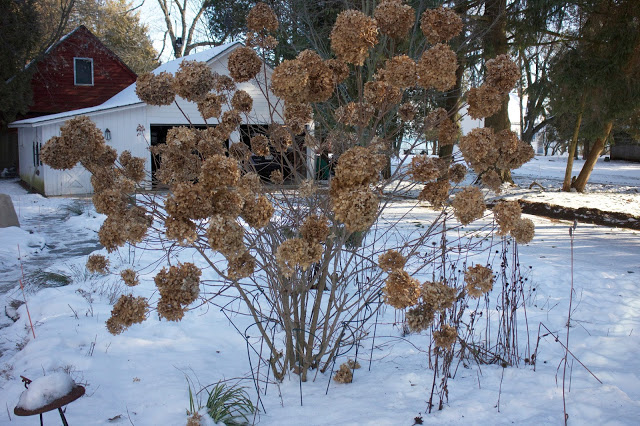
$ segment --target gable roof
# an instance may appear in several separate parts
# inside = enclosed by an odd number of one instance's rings
[[[20,127],[32,127],[41,123],[65,120],[73,116],[103,112],[118,109],[122,109],[145,105],[145,103],[139,99],[135,92],[135,82],[100,105],[92,107],[75,110],[34,118],[16,121],[9,124],[9,127],[15,128]],[[164,63],[153,71],[155,75],[164,72],[175,73],[178,69],[181,62],[187,60],[193,60],[203,62],[209,62],[226,52],[234,49],[243,45],[241,42],[233,42],[218,46]]]

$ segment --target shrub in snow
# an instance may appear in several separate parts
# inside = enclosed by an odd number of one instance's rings
[[[459,18],[447,8],[422,14],[423,29],[431,44],[412,58],[406,51],[382,61],[388,38],[379,38],[379,32],[402,40],[415,17],[414,9],[397,1],[380,3],[374,12],[380,22],[359,11],[350,10],[340,13],[329,39],[337,59],[325,59],[309,49],[275,67],[272,74],[265,72],[264,59],[272,57],[275,40],[270,34],[278,25],[269,7],[261,3],[249,17],[248,46],[233,50],[227,64],[232,78],[211,73],[203,64],[185,63],[176,74],[144,75],[137,82],[137,93],[147,104],[166,105],[179,96],[197,102],[199,112],[213,125],[204,130],[179,126],[168,131],[166,143],[151,148],[161,159],[155,178],[169,188],[166,195],[136,192],[145,186],[144,162],[125,151],[119,155],[105,143],[101,131],[86,117],[73,118],[42,149],[43,160],[54,168],[69,169],[79,162],[92,173],[95,210],[108,216],[99,232],[100,241],[110,253],[125,245],[139,243],[151,233],[167,252],[187,246],[209,267],[202,275],[194,262],[161,269],[155,280],[160,298],[149,302],[142,297],[121,296],[107,325],[114,335],[145,318],[150,305],[165,319],[178,322],[202,294],[199,287],[208,287],[206,303],[217,303],[214,295],[240,299],[267,349],[262,360],[280,381],[291,371],[306,381],[309,369],[328,370],[344,345],[356,345],[369,334],[383,301],[397,309],[407,309],[406,318],[411,330],[439,329],[435,363],[441,371],[440,407],[446,394],[446,384],[459,327],[470,294],[457,277],[462,273],[451,265],[464,260],[473,248],[460,244],[453,249],[446,238],[455,216],[464,225],[485,215],[483,193],[478,189],[458,187],[466,172],[463,160],[487,183],[503,172],[520,166],[533,152],[511,132],[479,129],[460,139],[461,158],[399,157],[396,170],[390,170],[390,158],[398,153],[397,141],[409,133],[417,134],[413,149],[425,134],[436,138],[441,147],[451,147],[460,133],[453,119],[458,110],[431,109],[424,101],[425,91],[446,90],[456,85],[457,56],[446,43],[461,30]],[[486,83],[468,97],[472,114],[484,117],[497,110],[517,76],[508,57],[500,57],[490,66]],[[403,218],[381,217],[392,199],[414,199],[413,208],[423,204],[440,212],[426,229],[404,230]],[[241,123],[254,121],[249,91],[237,90],[236,84],[251,81],[263,94],[274,93],[281,99],[270,96],[268,129],[257,127],[248,130]],[[533,229],[510,209],[495,208],[500,235],[509,234],[525,242]],[[332,176],[327,187],[313,182],[314,170],[306,155],[331,153]],[[253,155],[274,157],[268,176],[259,177]],[[308,129],[312,118],[328,127],[314,136]],[[136,284],[135,272],[121,275],[128,285]],[[473,283],[473,290],[483,292],[489,285]],[[370,57],[372,47],[379,46],[381,51]],[[421,283],[428,271],[433,280]],[[490,247],[475,245],[474,253]],[[355,77],[349,84],[340,85],[349,76]],[[270,86],[263,79],[271,74]]]

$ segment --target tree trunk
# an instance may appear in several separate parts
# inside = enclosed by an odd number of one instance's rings
[[[485,0],[485,11],[484,15],[490,26],[484,36],[483,43],[484,47],[483,56],[485,61],[493,58],[498,55],[508,53],[508,42],[506,32],[506,0]],[[503,130],[511,128],[508,112],[509,95],[505,94],[500,110],[495,114],[490,117],[485,118],[484,124],[486,128],[490,128],[496,133]],[[511,170],[497,170],[503,182],[513,182],[511,176]]]
[[[578,141],[579,132],[581,124],[586,100],[586,96],[583,94],[581,101],[581,107],[578,114],[574,131],[569,147],[567,164],[563,184],[562,191],[570,192],[571,186],[571,178],[573,163],[576,152]]]
[[[609,121],[605,124],[602,136],[598,139],[596,141],[590,150],[587,158],[578,177],[572,185],[578,192],[583,192],[595,165],[600,155],[604,149],[607,139],[611,131],[613,125],[613,121]]]

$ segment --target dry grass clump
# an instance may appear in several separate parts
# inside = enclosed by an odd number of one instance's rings
[[[251,144],[251,150],[255,155],[260,156],[266,156],[270,155],[269,145],[269,141],[267,137],[263,135],[259,134],[252,137],[250,142]]]
[[[126,269],[122,271],[121,270],[120,275],[123,281],[127,286],[132,287],[138,285],[139,283],[138,277],[136,272],[132,269]]]
[[[479,188],[472,186],[466,186],[461,192],[457,193],[452,203],[455,217],[464,225],[466,225],[483,216],[486,209],[486,206],[483,195]]]
[[[306,217],[300,228],[300,233],[302,238],[310,242],[322,242],[326,240],[330,231],[329,226],[329,222],[326,216],[322,215],[317,215],[313,214]]]
[[[176,266],[171,266],[168,270],[164,268],[157,274],[154,280],[160,294],[160,299],[157,304],[157,310],[160,317],[172,321],[178,321],[183,318],[186,307],[197,299],[200,291],[199,286],[200,282],[201,270],[192,263],[183,263]]]
[[[458,337],[456,328],[452,326],[446,324],[441,326],[441,329],[433,332],[434,342],[438,348],[447,350],[451,348],[455,343]]]
[[[285,124],[292,130],[294,134],[300,134],[304,132],[306,125],[310,123],[313,119],[312,106],[305,103],[286,103],[284,112]]]
[[[282,274],[286,277],[291,277],[295,272],[295,268],[299,267],[303,270],[307,269],[314,263],[320,260],[323,252],[323,248],[319,243],[300,238],[293,238],[284,241],[278,248],[276,254],[276,261],[281,270]]]
[[[246,23],[248,29],[252,31],[259,32],[267,31],[272,32],[277,30],[279,25],[278,19],[272,9],[266,4],[262,2],[258,2],[250,11],[247,16]]]
[[[344,383],[342,384],[352,383],[353,377],[352,369],[348,363],[341,364],[339,369],[334,375],[333,380],[338,383]]]
[[[430,203],[432,208],[437,209],[441,208],[447,200],[449,195],[450,184],[448,180],[439,180],[441,181],[430,182],[426,183],[423,189],[418,196],[418,200],[423,201]]]
[[[233,280],[237,280],[248,277],[254,273],[255,267],[256,262],[254,258],[248,251],[236,258],[229,261],[228,266],[227,275]]]
[[[394,86],[402,89],[414,86],[417,80],[416,65],[415,61],[406,55],[398,55],[386,61],[384,71],[384,80]]]
[[[387,252],[379,256],[378,261],[379,266],[383,271],[387,272],[391,272],[397,270],[402,270],[406,264],[407,260],[402,254],[394,250],[388,250]]]
[[[262,65],[262,61],[255,51],[249,47],[238,47],[229,55],[228,64],[229,73],[233,80],[239,83],[248,81],[255,77],[260,72]]]
[[[108,271],[109,260],[105,256],[97,254],[93,254],[89,256],[86,265],[86,267],[89,272],[94,273],[106,274]]]
[[[189,101],[198,102],[204,98],[214,86],[214,76],[211,70],[207,64],[203,62],[185,60],[180,63],[179,69],[175,74],[173,81],[174,89],[177,95]]]
[[[374,19],[357,10],[346,10],[339,14],[330,35],[332,49],[340,60],[355,65],[363,65],[368,55],[368,51],[377,43],[378,32],[376,22]]]
[[[459,34],[463,27],[462,20],[454,11],[448,8],[441,7],[436,9],[427,9],[422,15],[420,21],[421,29],[428,41],[432,44],[446,42]]]
[[[415,10],[409,5],[403,4],[403,0],[384,0],[379,3],[374,12],[374,17],[381,33],[398,40],[405,38],[413,27],[415,20]]]
[[[418,84],[426,89],[433,88],[440,91],[445,91],[450,89],[456,85],[456,71],[458,67],[457,58],[455,52],[454,53],[448,45],[438,43],[424,52],[417,64]]]
[[[499,227],[498,232],[499,235],[505,235],[515,228],[517,223],[521,218],[522,209],[517,201],[512,201],[500,200],[495,206],[493,210],[495,219]]]
[[[251,112],[253,105],[253,99],[249,93],[243,90],[237,90],[234,94],[231,100],[231,104],[234,109],[242,113],[246,113],[247,114]]]
[[[492,290],[494,277],[492,270],[486,266],[477,265],[470,267],[465,271],[464,280],[466,284],[466,289],[471,298],[478,298]]]
[[[417,304],[421,293],[419,281],[413,278],[404,270],[393,270],[389,275],[385,282],[385,286],[383,289],[385,296],[385,302],[397,309],[403,309]]]
[[[174,77],[169,73],[163,71],[158,74],[146,73],[139,75],[136,81],[136,87],[135,92],[139,99],[150,105],[162,106],[163,105],[169,105],[175,100],[174,81]]]
[[[143,297],[135,297],[130,294],[128,295],[122,295],[114,306],[111,312],[111,316],[106,322],[106,326],[109,332],[113,335],[117,335],[121,333],[130,326],[137,323],[141,323],[145,320],[147,311],[149,307],[147,300]]]

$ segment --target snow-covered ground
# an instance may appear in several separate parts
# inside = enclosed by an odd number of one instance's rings
[[[11,195],[23,228],[0,228],[0,279],[13,280],[20,276],[17,244],[26,273],[42,270],[67,276],[73,281],[68,286],[28,285],[25,293],[35,334],[33,338],[25,305],[18,307],[19,320],[15,323],[5,317],[0,324],[0,404],[7,407],[0,424],[30,425],[38,420],[13,416],[13,411],[24,388],[19,376],[35,379],[57,371],[67,371],[76,382],[86,387],[87,394],[67,407],[66,416],[71,425],[133,424],[138,425],[185,425],[189,398],[187,377],[199,387],[225,379],[242,384],[255,399],[246,342],[217,308],[203,306],[188,312],[180,323],[159,321],[155,316],[115,337],[109,334],[104,325],[116,296],[126,292],[147,296],[154,292],[152,268],[141,271],[141,285],[131,290],[123,286],[115,275],[91,275],[85,271],[86,254],[68,255],[56,260],[51,251],[78,241],[85,250],[95,244],[95,233],[104,218],[83,201],[63,198],[49,199],[23,192],[15,182],[0,181],[0,191]],[[301,386],[295,374],[279,385],[270,384],[259,405],[261,410],[255,421],[262,425],[412,425],[416,416],[421,416],[425,424],[562,424],[563,414],[561,361],[565,350],[543,327],[535,369],[522,363],[519,368],[461,362],[449,384],[449,402],[442,411],[424,414],[434,374],[428,367],[426,349],[430,337],[424,334],[404,335],[394,322],[394,310],[388,307],[380,318],[376,340],[366,339],[357,354],[362,368],[355,371],[353,384],[336,384],[326,372]],[[571,351],[602,383],[570,357],[566,397],[570,424],[634,425],[640,417],[640,330],[640,235],[639,231],[580,224],[574,232],[573,281],[575,290],[569,343]],[[528,338],[533,351],[541,323],[565,343],[571,281],[571,249],[568,222],[531,217],[536,225],[536,236],[530,244],[520,247],[519,262],[526,275]],[[538,157],[513,174],[527,197],[548,196],[556,202],[632,212],[638,209],[637,192],[640,188],[640,165],[629,163],[598,163],[587,194],[562,194],[527,189],[532,180],[553,191],[559,189],[564,171],[563,159]],[[139,248],[109,255],[112,271],[147,265],[157,259],[159,253]],[[411,212],[406,229],[431,223],[435,213],[423,208]],[[23,300],[21,289],[15,286],[4,295],[2,307],[14,299]],[[389,215],[402,215],[411,205],[400,201],[389,210]],[[519,340],[523,353],[527,341],[522,310]],[[240,331],[251,325],[240,316],[231,318]],[[57,412],[45,413],[45,423],[59,422]],[[193,261],[189,250],[180,253],[183,259]],[[356,355],[353,349],[338,362]],[[46,216],[56,216],[55,222],[46,222]],[[597,197],[590,202],[584,195]]]

